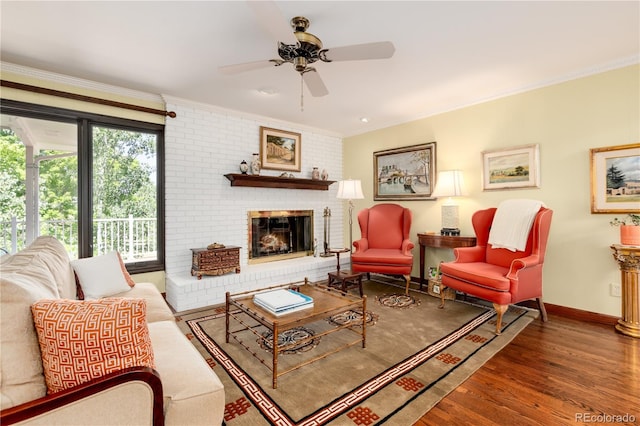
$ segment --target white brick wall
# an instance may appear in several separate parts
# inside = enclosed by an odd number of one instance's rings
[[[309,277],[314,280],[325,278],[326,273],[335,268],[335,258],[326,259],[309,257],[249,266],[247,250],[248,230],[247,212],[251,210],[272,210],[277,209],[314,210],[314,233],[321,248],[323,240],[323,211],[325,207],[331,208],[331,247],[343,246],[342,219],[346,202],[336,199],[337,183],[332,184],[327,191],[232,187],[224,175],[228,173],[239,173],[239,163],[243,160],[250,162],[253,152],[259,152],[260,126],[301,133],[301,171],[293,174],[300,178],[310,178],[313,166],[327,170],[330,180],[337,181],[342,179],[342,139],[319,131],[297,128],[290,124],[245,116],[182,100],[167,99],[167,109],[176,112],[177,118],[168,118],[165,131],[166,193],[166,287],[167,299],[174,309],[181,311],[224,302],[225,291],[235,292],[249,290]],[[190,275],[191,261],[191,248],[204,247],[213,242],[242,247],[240,254],[241,273],[198,279]],[[282,171],[264,170],[260,174],[278,176]]]

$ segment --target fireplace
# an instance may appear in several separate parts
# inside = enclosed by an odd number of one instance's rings
[[[248,263],[251,264],[313,255],[314,246],[313,223],[313,210],[278,210],[276,211],[252,211],[248,212],[249,231],[248,236]]]

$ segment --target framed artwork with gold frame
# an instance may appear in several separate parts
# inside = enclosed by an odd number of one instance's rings
[[[591,213],[640,213],[640,143],[590,149],[591,207]]]
[[[436,142],[422,144],[374,152],[374,200],[416,200],[433,199],[432,195],[435,185],[436,159]]]
[[[299,172],[301,169],[301,134],[297,133],[274,129],[260,126],[260,150],[261,168],[265,169],[289,171],[295,171]]]

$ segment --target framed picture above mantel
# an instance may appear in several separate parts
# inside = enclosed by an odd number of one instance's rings
[[[300,172],[301,168],[301,134],[297,133],[274,129],[260,126],[260,154],[261,168],[264,169],[290,171]]]
[[[374,200],[417,200],[432,199],[432,195],[435,185],[436,159],[436,142],[422,144],[374,152]]]

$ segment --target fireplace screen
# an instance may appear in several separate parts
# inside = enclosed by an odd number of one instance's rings
[[[305,256],[313,254],[313,210],[295,211],[252,211],[248,212],[249,226],[249,263],[256,263]]]

